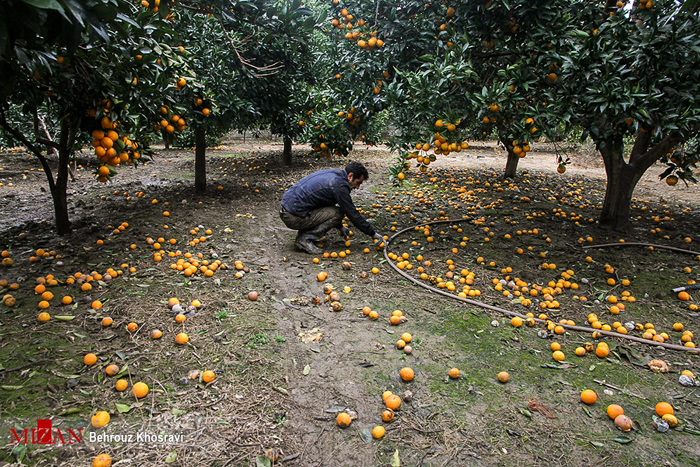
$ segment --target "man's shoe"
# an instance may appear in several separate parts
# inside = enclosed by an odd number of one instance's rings
[[[305,235],[302,235],[297,238],[295,242],[295,246],[299,249],[307,253],[312,254],[319,254],[324,251],[314,245],[313,241],[310,237]]]

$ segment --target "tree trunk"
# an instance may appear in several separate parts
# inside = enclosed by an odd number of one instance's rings
[[[282,157],[282,162],[284,166],[292,166],[292,139],[288,135],[284,135],[284,147]]]
[[[202,193],[206,192],[206,132],[204,128],[197,128],[195,131],[195,192]]]
[[[515,178],[518,164],[520,157],[512,151],[513,148],[512,145],[506,144],[505,145],[507,152],[507,161],[504,174],[504,179],[511,179]]]
[[[639,172],[637,168],[625,162],[621,156],[608,164],[606,161],[606,169],[607,181],[605,197],[603,204],[603,208],[599,220],[600,224],[611,228],[614,230],[626,230],[630,224],[630,206],[633,193],[637,183],[644,172]]]
[[[61,123],[61,130],[58,153],[59,153],[56,179],[54,184],[50,183],[52,197],[53,199],[56,225],[58,235],[65,235],[71,233],[71,225],[68,214],[67,197],[67,188],[69,169],[69,163],[73,142],[72,134],[67,120],[63,119]],[[50,171],[47,176],[51,177]]]

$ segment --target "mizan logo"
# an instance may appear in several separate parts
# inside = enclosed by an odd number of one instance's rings
[[[26,428],[20,432],[12,428],[10,430],[11,444],[34,444],[45,445],[82,443],[82,432],[83,428],[71,429],[64,431],[60,429],[53,430],[52,425],[52,420],[48,419],[41,419],[37,421],[37,428]]]

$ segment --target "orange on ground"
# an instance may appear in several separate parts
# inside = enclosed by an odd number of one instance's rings
[[[414,371],[409,367],[405,367],[400,370],[400,376],[402,380],[407,382],[412,380],[414,377]]]
[[[207,370],[203,372],[202,377],[203,382],[208,383],[214,380],[215,378],[215,374],[212,370]]]
[[[336,419],[337,423],[341,428],[345,428],[349,426],[351,424],[352,420],[350,416],[346,412],[342,412],[340,413],[339,413]]]
[[[589,405],[595,403],[597,400],[597,395],[593,390],[587,389],[582,392],[580,396],[582,401],[587,404]]]
[[[91,424],[96,428],[101,428],[105,426],[109,423],[110,419],[110,414],[105,411],[97,411],[91,418]]]
[[[84,364],[89,366],[93,365],[97,362],[97,358],[95,354],[94,353],[90,353],[84,356]]]
[[[101,453],[103,454],[100,454],[93,460],[92,467],[108,467],[110,466],[112,461],[110,456],[105,453]]]
[[[614,420],[617,416],[625,414],[624,413],[624,409],[620,406],[616,404],[612,404],[607,407],[606,411],[609,417]]]
[[[667,414],[674,415],[674,410],[670,403],[664,402],[660,402],[655,405],[655,410],[658,415],[662,417]]]
[[[140,382],[136,382],[132,388],[132,392],[136,398],[141,398],[145,397],[148,393],[149,389],[146,383]]]

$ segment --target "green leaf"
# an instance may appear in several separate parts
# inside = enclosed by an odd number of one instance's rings
[[[25,456],[27,451],[27,446],[24,444],[17,444],[13,450],[12,451],[12,455],[14,455],[17,460],[17,461],[21,463]]]
[[[621,444],[628,444],[632,442],[633,441],[629,438],[622,436],[620,436],[615,438],[612,440]]]
[[[119,413],[128,413],[131,409],[131,407],[129,405],[117,403],[115,405]]]
[[[398,449],[396,449],[392,457],[391,462],[391,467],[400,467],[401,465],[400,459],[399,457],[399,453]]]
[[[172,450],[165,459],[165,463],[169,464],[175,462],[176,458],[177,458],[177,454],[175,450]]]
[[[262,456],[258,456],[256,459],[256,467],[271,467],[271,463],[269,458]]]
[[[57,0],[24,0],[24,4],[25,3],[29,4],[38,8],[45,9],[58,10],[56,11],[64,12],[65,10]]]
[[[74,319],[76,317],[74,316],[69,316],[65,315],[63,316],[55,316],[54,318],[61,321],[70,321]]]

